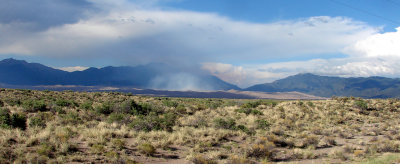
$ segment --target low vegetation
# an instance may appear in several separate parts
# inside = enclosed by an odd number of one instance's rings
[[[62,92],[4,89],[0,89],[0,163],[146,163],[166,162],[171,163],[260,163],[312,161],[316,163],[359,163],[400,162],[400,101],[396,99],[363,99],[351,97],[334,97],[328,100],[300,101],[209,99],[148,97],[114,92],[76,92],[66,91]]]

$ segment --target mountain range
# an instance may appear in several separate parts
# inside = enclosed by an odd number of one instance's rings
[[[249,91],[277,92],[284,92],[295,91],[322,97],[341,96],[350,96],[368,98],[400,98],[400,79],[396,78],[374,77],[355,77],[347,78],[337,77],[321,76],[308,73],[299,74],[282,79],[269,83],[255,85],[245,89]]]
[[[12,85],[23,85],[27,86],[40,85],[70,85],[93,86],[113,86],[124,87],[147,88],[157,89],[180,90],[228,90],[232,89],[239,90],[240,88],[234,85],[221,80],[214,76],[199,72],[182,72],[177,68],[164,64],[151,64],[140,66],[130,67],[130,66],[95,68],[89,68],[83,71],[68,72],[46,66],[36,63],[29,63],[23,60],[5,59],[0,62],[0,83]]]
[[[0,62],[0,83],[4,85],[25,86],[66,85],[89,86],[126,87],[149,89],[178,90],[233,90],[263,92],[299,92],[320,97],[343,96],[350,96],[368,98],[400,98],[400,79],[396,78],[374,77],[353,77],[349,78],[322,76],[306,73],[295,75],[269,83],[255,85],[247,88],[242,89],[234,85],[224,81],[215,76],[203,72],[183,70],[166,64],[151,64],[134,67],[130,66],[95,68],[90,68],[83,71],[68,72],[46,66],[36,63],[29,63],[23,60],[5,59]]]

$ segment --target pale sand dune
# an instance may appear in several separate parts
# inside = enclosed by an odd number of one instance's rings
[[[242,99],[269,99],[292,100],[296,100],[300,99],[307,100],[314,100],[327,99],[327,98],[310,95],[298,92],[267,92],[245,91],[232,90],[226,91],[184,91],[162,90],[149,89],[131,88],[123,88],[104,86],[101,87],[97,86],[75,86],[71,85],[33,86],[21,86],[1,85],[1,87],[8,88],[24,89],[45,90],[61,91],[68,90],[77,91],[100,92],[120,92],[131,93],[137,95],[144,95],[158,97],[177,97],[200,98],[219,98]]]

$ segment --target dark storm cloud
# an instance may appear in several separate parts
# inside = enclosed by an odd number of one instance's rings
[[[96,10],[93,4],[85,0],[0,0],[0,24],[25,23],[32,24],[35,29],[45,29],[49,27],[54,26],[65,24],[74,23],[83,17],[85,17],[85,13],[91,11]]]

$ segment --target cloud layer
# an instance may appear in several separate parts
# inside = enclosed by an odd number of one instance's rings
[[[358,55],[364,57],[400,57],[400,27],[398,27],[396,32],[390,32],[379,34],[372,35],[365,39],[359,41],[355,44],[345,49],[346,52],[353,55]]]
[[[373,27],[367,24],[344,17],[319,16],[293,20],[287,20],[265,23],[257,23],[238,21],[213,13],[204,13],[178,10],[162,10],[157,8],[157,1],[129,1],[123,0],[111,1],[107,0],[73,1],[60,0],[54,1],[46,0],[40,2],[44,5],[32,5],[37,1],[21,2],[6,0],[2,0],[8,7],[0,6],[0,54],[10,54],[40,56],[52,58],[86,60],[106,59],[119,62],[123,65],[131,65],[162,62],[180,65],[197,65],[202,64],[202,68],[228,81],[244,87],[252,84],[265,82],[302,72],[309,72],[327,75],[354,76],[364,76],[377,75],[394,76],[399,73],[396,63],[400,57],[399,40],[399,32],[385,33],[379,33],[381,27]],[[335,54],[345,54],[345,57],[335,58]],[[34,7],[29,10],[25,11],[28,7]]]
[[[338,49],[376,32],[376,30],[360,22],[353,21],[347,18],[337,17],[315,17],[297,20],[285,21],[261,24],[235,21],[215,14],[184,11],[164,11],[153,9],[141,9],[126,1],[117,1],[116,5],[102,1],[92,4],[103,11],[87,13],[75,22],[68,21],[61,25],[57,24],[40,32],[21,29],[23,23],[31,23],[22,19],[16,25],[14,21],[7,21],[1,24],[1,31],[7,31],[1,35],[10,36],[1,38],[9,38],[7,42],[2,42],[0,46],[1,53],[71,57],[82,56],[95,56],[102,54],[113,55],[113,58],[143,58],[149,62],[160,57],[164,60],[172,57],[174,61],[178,58],[196,58],[205,61],[223,61],[227,59],[234,61],[250,61],[267,60],[273,58],[291,57],[321,54],[337,53]],[[38,25],[44,20],[37,18]],[[110,5],[115,7],[105,7]]]

